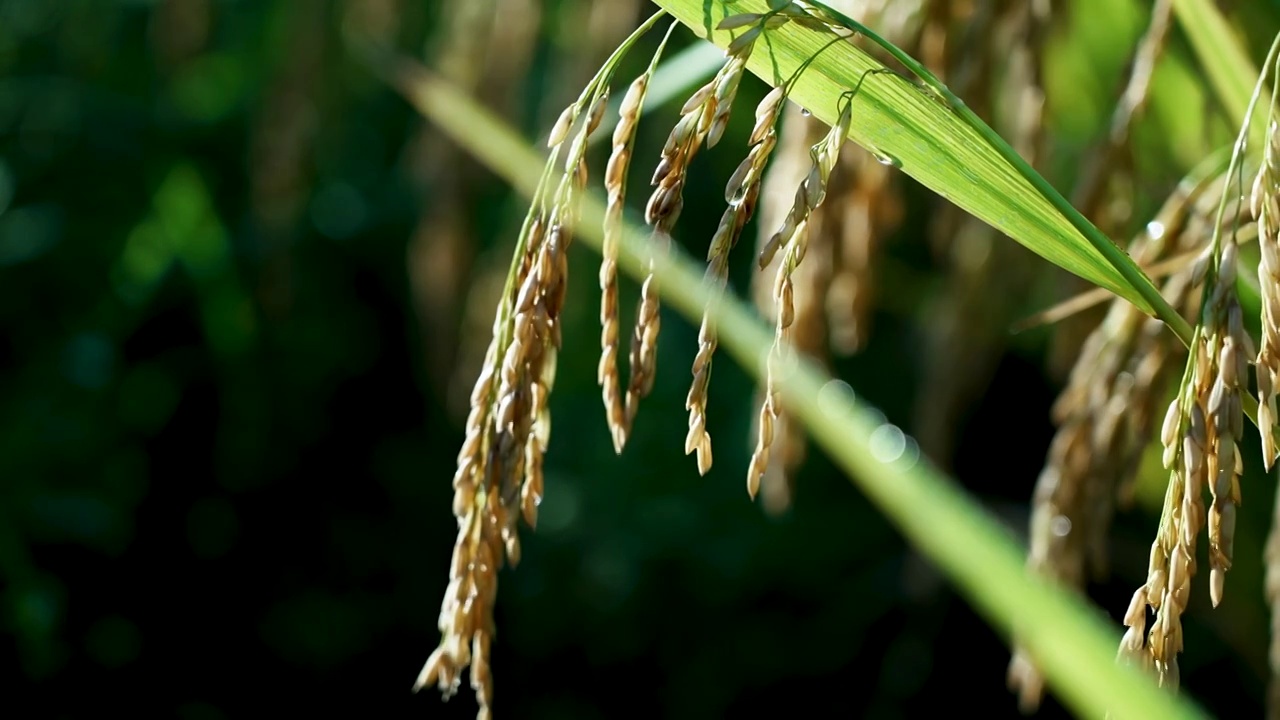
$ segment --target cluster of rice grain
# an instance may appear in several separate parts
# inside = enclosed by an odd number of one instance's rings
[[[830,31],[825,22],[796,2],[774,1],[766,13],[736,13],[719,22],[718,29],[742,31],[727,45],[726,62],[709,82],[694,92],[681,108],[680,117],[667,139],[651,183],[655,187],[646,207],[645,220],[661,243],[667,243],[683,206],[683,192],[690,161],[704,144],[709,148],[717,145],[727,127],[738,87],[755,44],[766,31],[793,22],[813,30]],[[706,282],[721,296],[727,284],[729,256],[756,210],[763,173],[777,143],[777,122],[789,83],[782,84],[769,93],[758,106],[748,154],[729,181],[726,190],[727,207],[711,241],[707,256]],[[685,454],[695,454],[699,474],[707,474],[713,463],[711,436],[707,429],[707,406],[712,362],[718,343],[713,301],[701,320],[698,349],[692,368],[693,380],[685,402],[689,413]],[[645,342],[633,342],[632,367],[642,367],[644,381],[652,383],[651,358],[638,348],[656,347],[647,341],[651,335],[656,342],[656,289],[652,305],[642,296],[641,322],[637,325],[637,339],[644,335]],[[608,413],[613,427],[621,427],[623,439],[633,413],[630,393],[621,413],[612,378],[603,368],[601,374]],[[606,356],[611,332],[605,328]],[[636,388],[634,372],[632,390],[647,391],[647,387]]]
[[[437,683],[447,697],[458,690],[461,670],[469,665],[481,719],[490,715],[494,689],[489,664],[498,571],[504,563],[518,564],[521,549],[516,528],[519,517],[534,527],[543,492],[542,461],[550,436],[550,416],[547,401],[554,381],[556,358],[561,342],[559,321],[567,282],[567,255],[576,218],[576,200],[586,184],[585,142],[602,118],[608,92],[600,91],[567,109],[551,136],[552,164],[559,155],[579,114],[585,111],[586,119],[571,141],[562,179],[553,194],[540,197],[523,229],[506,294],[496,313],[493,336],[484,367],[472,393],[472,407],[454,481],[454,512],[460,524],[447,589],[440,613],[441,644],[425,663],[414,689]]]
[[[1106,571],[1106,538],[1117,497],[1127,497],[1151,433],[1158,403],[1164,398],[1170,371],[1183,349],[1158,320],[1149,318],[1126,300],[1112,300],[1105,319],[1087,339],[1066,387],[1053,406],[1053,419],[1058,428],[1036,487],[1031,518],[1028,569],[1078,591],[1089,578],[1099,579]],[[1213,220],[1226,178],[1221,175],[1202,177],[1203,173],[1185,179],[1168,199],[1160,211],[1130,245],[1130,255],[1148,269],[1170,259],[1182,261],[1182,268],[1163,283],[1162,294],[1171,304],[1188,315],[1195,313],[1191,266],[1182,260],[1188,251],[1198,252],[1212,236]],[[1035,708],[1042,697],[1044,678],[1022,648],[1016,646],[1007,677],[1011,688],[1018,692],[1023,709]]]
[[[414,690],[436,683],[447,698],[458,690],[462,671],[470,665],[470,683],[476,694],[480,719],[492,716],[493,687],[489,663],[498,572],[504,564],[517,565],[521,554],[517,525],[520,518],[534,528],[544,489],[542,461],[550,439],[549,397],[554,384],[557,355],[562,343],[560,319],[568,281],[568,254],[577,218],[577,204],[589,178],[585,158],[588,137],[601,124],[609,93],[609,82],[619,56],[664,14],[658,12],[626,41],[573,104],[563,111],[549,136],[550,157],[519,237],[505,286],[494,317],[492,338],[471,396],[471,405],[454,480],[454,512],[460,526],[450,570],[450,582],[440,612],[441,643],[425,663]]]
[[[862,148],[846,143],[827,185],[828,202],[809,213],[807,252],[815,260],[798,267],[791,275],[794,291],[794,317],[789,337],[792,351],[824,363],[832,352],[845,356],[859,351],[868,336],[875,289],[875,262],[885,237],[896,229],[902,217],[901,187],[890,167]],[[828,130],[825,124],[796,110],[782,124],[780,144],[764,179],[757,247],[761,251],[790,209],[792,187],[801,182],[810,160],[809,147]],[[763,505],[767,512],[778,513],[790,506],[795,474],[806,454],[806,436],[802,427],[781,411],[773,417],[772,451],[760,482]],[[910,53],[916,44],[926,7],[935,4],[924,0],[888,3],[884,0],[847,0],[829,5],[872,26],[886,39]],[[752,295],[763,316],[774,317],[777,313],[774,286],[780,256],[753,277]],[[761,430],[758,417],[750,430],[752,439],[758,438]],[[764,395],[757,395],[756,405],[765,403]]]
[[[498,570],[520,560],[519,518],[533,528],[545,486],[541,467],[550,436],[549,400],[562,339],[560,321],[568,279],[567,255],[577,217],[577,201],[587,184],[586,145],[603,118],[612,74],[623,54],[665,13],[659,12],[623,43],[582,93],[560,116],[549,136],[551,155],[520,236],[494,320],[492,338],[471,396],[464,443],[458,455],[453,508],[460,527],[439,619],[442,640],[421,671],[414,689],[437,683],[446,697],[456,692],[468,665],[481,719],[492,716],[493,687],[489,664]],[[640,400],[651,389],[656,368],[659,299],[652,271],[642,286],[640,307],[631,345],[629,379],[624,396],[618,369],[619,342],[617,259],[626,184],[637,124],[648,87],[670,34],[669,29],[645,72],[631,83],[621,102],[604,183],[608,195],[601,269],[601,359],[598,373],[609,428],[617,453],[623,450]],[[756,40],[768,29],[793,21],[815,29],[826,26],[794,2],[774,2],[766,14],[745,13],[725,18],[720,29],[742,29],[729,47],[723,68],[685,104],[663,150],[645,213],[657,252],[664,248],[679,216],[689,163],[702,145],[715,146],[727,126],[737,88]],[[763,171],[777,140],[776,123],[786,98],[786,86],[771,91],[758,107],[748,155],[730,181],[726,192],[727,208],[708,255],[707,281],[724,288],[728,255],[755,210]],[[690,429],[686,452],[697,452],[700,473],[711,465],[710,439],[705,430],[706,390],[715,343],[715,326],[704,316],[694,383],[689,395]],[[800,195],[810,209],[817,206],[838,149],[847,134],[851,109],[846,98],[842,118],[821,151],[819,179],[805,184]],[[793,223],[779,241],[787,245],[792,268],[799,260]]]
[[[1205,281],[1200,317],[1181,386],[1165,417],[1160,436],[1164,449],[1163,462],[1171,474],[1159,531],[1152,547],[1147,582],[1135,593],[1123,620],[1127,630],[1120,646],[1120,658],[1154,670],[1161,684],[1175,689],[1179,684],[1177,655],[1183,648],[1181,615],[1185,611],[1196,566],[1196,543],[1200,530],[1207,524],[1209,541],[1210,597],[1214,607],[1222,600],[1226,572],[1231,568],[1236,511],[1241,499],[1239,479],[1244,467],[1238,444],[1243,432],[1241,381],[1247,376],[1248,358],[1254,354],[1252,338],[1245,332],[1235,286],[1239,250],[1234,223],[1229,231],[1218,228],[1213,239],[1191,270],[1193,283]],[[1242,203],[1225,194],[1219,207],[1219,219],[1230,206],[1235,217]],[[1146,612],[1148,606],[1156,615],[1147,633]],[[1212,499],[1206,514],[1203,497],[1206,487]],[[1229,169],[1227,183],[1235,175]]]
[[[616,451],[622,452],[640,401],[651,389],[656,369],[657,336],[660,326],[658,290],[652,269],[642,284],[640,307],[631,346],[629,384],[624,400],[617,368],[618,340],[616,255],[625,193],[625,186],[640,107],[655,65],[651,64],[645,75],[635,81],[625,97],[606,176],[606,188],[609,198],[600,281],[602,290],[602,357],[597,374]],[[743,13],[723,19],[720,30],[744,30],[727,48],[727,61],[709,82],[695,91],[682,107],[680,117],[668,138],[651,181],[654,188],[646,207],[645,220],[652,230],[655,245],[666,246],[683,207],[683,192],[689,165],[701,146],[716,146],[728,124],[734,98],[756,41],[764,31],[791,21],[814,20],[795,3],[775,3],[769,14]],[[760,176],[776,142],[775,119],[784,97],[779,87],[761,104],[749,154],[731,180],[725,197],[729,205],[708,251],[708,280],[722,289],[727,281],[727,258],[758,203]],[[685,405],[690,414],[685,453],[697,453],[698,470],[705,475],[712,463],[710,434],[706,431],[706,404],[712,357],[717,346],[716,331],[708,313],[703,319],[699,335],[699,351],[693,367],[694,380]]]
[[[1264,466],[1270,470],[1278,453],[1274,432],[1280,420],[1277,416],[1277,386],[1280,382],[1280,124],[1280,118],[1273,107],[1270,118],[1268,137],[1261,164],[1252,187],[1250,207],[1252,216],[1257,220],[1260,260],[1258,269],[1259,287],[1262,300],[1261,327],[1261,340],[1255,368],[1259,402],[1257,419],[1260,432]],[[1276,492],[1272,524],[1265,546],[1265,591],[1271,612],[1271,638],[1269,654],[1271,673],[1268,696],[1269,717],[1280,717],[1280,492]]]
[[[624,398],[618,368],[619,335],[617,262],[622,225],[627,175],[632,155],[636,130],[648,87],[675,23],[672,23],[655,53],[646,71],[631,83],[619,108],[619,120],[612,135],[612,149],[605,175],[607,203],[599,278],[602,296],[600,316],[602,353],[597,374],[606,411],[606,419],[616,452],[620,454],[625,446],[641,399],[651,391],[656,371],[656,343],[660,327],[658,294],[652,266],[642,284],[638,314],[631,342],[628,386]],[[665,232],[655,230],[655,239],[662,238]]]
[[[669,138],[653,181],[658,188],[651,199],[647,219],[655,228],[666,220],[666,213],[654,213],[653,208],[669,205],[671,195],[682,191],[689,160],[704,140],[709,148],[718,142],[728,122],[736,92],[751,52],[767,21],[761,16],[749,13],[730,17],[721,23],[721,29],[748,28],[729,45],[727,63],[709,83],[694,93],[681,110],[682,116]],[[754,212],[759,192],[760,175],[776,142],[775,121],[783,90],[780,86],[762,101],[748,156],[735,173],[726,190],[728,204],[708,250],[706,280],[721,293],[727,283],[729,253],[737,243],[743,228]],[[699,347],[692,366],[693,381],[686,400],[689,415],[685,454],[695,454],[700,475],[708,472],[712,464],[711,438],[706,426],[707,401],[712,361],[718,342],[711,308],[703,315],[699,335]]]
[[[747,481],[748,495],[755,498],[768,465],[775,425],[781,414],[776,385],[777,378],[792,352],[789,335],[795,316],[794,286],[793,275],[807,252],[809,217],[821,205],[826,197],[826,186],[848,133],[852,119],[852,94],[844,102],[837,121],[822,140],[811,148],[812,163],[808,174],[796,190],[792,207],[780,227],[760,251],[759,262],[762,269],[770,265],[775,254],[782,253],[773,289],[774,303],[776,307],[775,340],[770,352],[766,375],[765,393],[758,417],[758,440],[749,465]],[[767,109],[771,126],[777,111],[777,102]]]

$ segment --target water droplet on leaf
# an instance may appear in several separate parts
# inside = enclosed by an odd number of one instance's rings
[[[899,159],[888,154],[874,149],[872,149],[871,152],[880,164],[897,168],[899,168],[903,165]]]

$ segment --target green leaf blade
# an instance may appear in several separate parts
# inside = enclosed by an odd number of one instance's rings
[[[1067,219],[979,134],[926,88],[891,71],[867,76],[857,96],[849,139],[890,161],[922,184],[1054,264],[1124,298],[1150,314],[1153,310],[1140,294]],[[838,43],[821,53],[796,83],[790,97],[829,125],[836,120],[839,94],[854,87],[867,71],[885,69],[884,65],[851,43]],[[832,34],[813,31],[790,22],[759,39],[747,68],[772,86],[784,80],[832,39]],[[700,0],[654,0],[658,4],[704,39],[724,15],[768,10],[764,0],[740,0],[728,11],[721,2],[709,6]],[[712,31],[709,39],[723,49],[735,33]],[[715,17],[706,16],[710,6]]]

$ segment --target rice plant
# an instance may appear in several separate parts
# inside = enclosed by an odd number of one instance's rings
[[[1077,188],[1062,194],[1041,173],[1046,154],[1044,53],[1054,28],[1065,22],[1065,7],[1047,2],[849,2],[656,0],[657,10],[621,44],[550,127],[542,157],[433,73],[403,59],[382,65],[387,77],[427,116],[531,198],[493,318],[491,339],[474,387],[452,487],[459,532],[439,621],[442,638],[415,683],[455,694],[468,667],[482,718],[498,703],[490,664],[498,570],[521,559],[519,520],[534,528],[546,486],[544,473],[571,245],[584,238],[601,254],[599,387],[614,452],[624,454],[641,405],[660,371],[660,304],[669,301],[699,327],[687,399],[684,449],[700,475],[715,472],[709,390],[718,349],[728,349],[759,382],[745,493],[776,513],[787,507],[809,435],[1011,641],[1008,683],[1025,711],[1035,710],[1047,686],[1082,716],[1195,717],[1200,711],[1178,691],[1182,628],[1196,581],[1206,585],[1212,606],[1222,602],[1233,561],[1239,507],[1255,493],[1240,482],[1246,464],[1275,462],[1280,355],[1280,261],[1277,256],[1280,132],[1280,60],[1275,43],[1258,72],[1212,3],[1154,1],[1104,136],[1083,160]],[[868,336],[880,249],[903,218],[907,177],[936,192],[935,253],[949,261],[947,301],[937,307],[927,391],[934,423],[956,423],[956,406],[990,378],[990,350],[1016,321],[996,291],[1027,292],[1033,267],[1009,239],[1100,290],[1081,294],[1033,322],[1060,322],[1105,302],[1101,318],[1074,342],[1074,367],[1052,413],[1057,430],[1040,477],[1026,482],[1033,504],[1027,550],[1017,549],[984,511],[939,472],[951,450],[922,429],[923,462],[907,456],[903,431],[877,420],[821,368],[835,355],[856,353]],[[1110,203],[1141,179],[1126,157],[1175,21],[1191,40],[1206,79],[1238,137],[1199,164],[1165,197]],[[1107,572],[1111,519],[1133,502],[1144,458],[1157,447],[1167,482],[1146,578],[1121,613],[1123,627],[1101,621],[1082,598],[1088,578]],[[636,157],[636,132],[671,36],[688,30],[723,48],[723,64],[683,102],[658,157]],[[677,243],[690,166],[711,151],[737,153],[738,167],[726,181],[723,210],[698,277]],[[728,289],[728,260],[754,218],[757,318]],[[620,268],[641,282],[623,379]],[[620,77],[624,61],[651,31],[663,37],[637,77]],[[1280,607],[1280,534],[1267,545],[1267,600]],[[627,217],[635,171],[647,174],[651,188],[639,222]],[[751,113],[740,108],[739,89],[752,73],[770,87]],[[724,150],[725,129],[745,115],[751,128],[746,148]],[[1272,639],[1272,714],[1280,717],[1280,639]],[[610,140],[606,166],[591,169],[586,157],[594,135]],[[1246,418],[1261,430],[1259,452],[1246,445]],[[1121,248],[1112,238],[1135,221],[1143,228]],[[1136,215],[1144,203],[1158,206],[1152,217]],[[883,447],[888,428],[898,447]]]

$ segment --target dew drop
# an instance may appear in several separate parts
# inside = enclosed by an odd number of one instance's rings
[[[1165,226],[1161,221],[1153,220],[1146,225],[1146,231],[1149,237],[1153,240],[1160,240],[1164,235],[1166,230]]]
[[[800,113],[802,117],[810,117],[812,114],[810,110],[806,108],[801,108]]]
[[[877,150],[871,150],[872,154],[880,164],[891,167],[900,168],[902,165],[901,161],[897,158]]]

